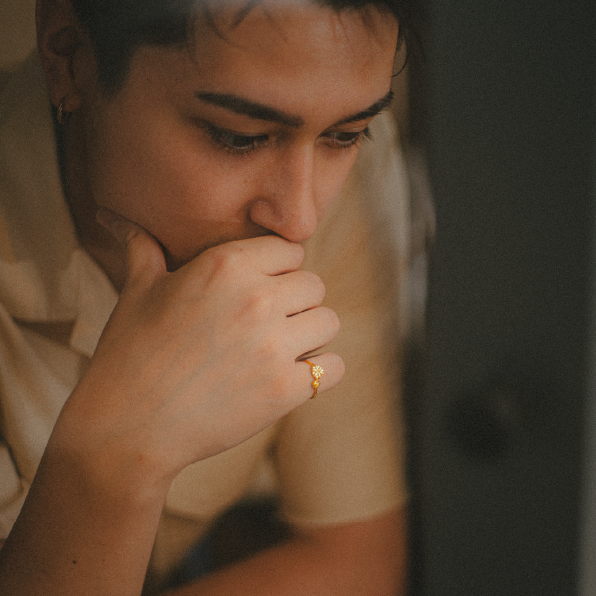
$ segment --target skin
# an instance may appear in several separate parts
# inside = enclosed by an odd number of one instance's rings
[[[309,238],[337,195],[355,159],[363,131],[388,98],[398,23],[373,9],[365,22],[358,12],[340,14],[308,2],[258,4],[237,27],[230,27],[238,6],[228,5],[215,14],[221,36],[199,19],[190,50],[142,47],[136,52],[122,90],[107,98],[98,85],[92,46],[77,21],[68,0],[38,0],[38,43],[53,104],[66,97],[65,109],[72,114],[63,128],[65,188],[80,240],[122,293],[87,371],[67,401],[55,427],[23,511],[0,555],[0,594],[139,594],[163,503],[171,481],[185,466],[234,446],[273,423],[310,397],[310,368],[299,359],[331,341],[340,327],[335,313],[321,306],[325,287],[315,274],[298,270],[303,258],[301,242]],[[297,528],[291,542],[181,590],[180,594],[348,594],[392,595],[403,589],[405,528],[403,512],[392,512],[377,519],[323,528]],[[343,363],[337,354],[322,353],[309,359],[325,368],[318,394],[337,384],[343,375]]]

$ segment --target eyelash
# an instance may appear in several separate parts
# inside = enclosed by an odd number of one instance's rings
[[[218,148],[232,155],[246,155],[256,150],[269,144],[269,139],[268,135],[241,135],[213,125],[208,123],[202,123],[201,125],[208,135]],[[373,138],[368,126],[364,130],[356,132],[339,132],[327,133],[328,144],[331,148],[347,150],[359,145],[363,140]]]
[[[269,143],[269,139],[267,135],[258,135],[254,136],[237,134],[233,132],[212,125],[204,122],[203,128],[218,148],[235,155],[245,155],[261,147],[265,146]]]
[[[364,129],[357,132],[345,132],[327,133],[332,137],[326,137],[332,139],[330,145],[334,148],[347,150],[355,146],[359,146],[362,141],[372,139],[372,135],[368,126]]]

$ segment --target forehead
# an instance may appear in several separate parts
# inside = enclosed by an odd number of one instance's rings
[[[197,16],[184,60],[165,58],[163,67],[175,81],[175,87],[182,88],[190,84],[196,92],[239,93],[252,100],[274,105],[292,112],[314,109],[322,97],[347,98],[359,93],[369,94],[370,102],[363,98],[364,107],[383,96],[389,89],[397,40],[398,26],[394,18],[372,6],[363,11],[347,10],[339,12],[307,0],[266,0],[250,5],[250,10],[243,12],[246,1],[219,0],[208,11]]]

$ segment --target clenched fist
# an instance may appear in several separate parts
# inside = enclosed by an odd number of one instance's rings
[[[105,481],[119,482],[121,478],[170,482],[185,466],[235,446],[270,425],[312,396],[310,367],[299,358],[326,345],[338,333],[339,321],[333,310],[320,306],[324,296],[323,282],[313,273],[298,270],[304,255],[302,247],[274,235],[226,243],[206,251],[176,271],[168,273],[161,247],[147,232],[129,221],[104,214],[103,218],[126,249],[126,283],[85,375],[66,403],[53,436],[79,458],[94,464]],[[319,394],[338,383],[343,374],[343,363],[338,355],[327,353],[310,358],[326,370],[318,390]]]

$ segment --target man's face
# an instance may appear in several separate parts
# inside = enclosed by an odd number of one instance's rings
[[[105,99],[95,87],[83,96],[87,127],[88,171],[94,200],[144,227],[163,244],[171,268],[178,267],[209,247],[227,241],[274,233],[296,243],[308,239],[337,195],[355,159],[367,125],[389,92],[398,28],[394,19],[371,8],[367,19],[354,10],[341,13],[308,2],[265,2],[257,4],[237,26],[231,27],[239,6],[219,10],[214,14],[218,31],[202,19],[197,20],[194,37],[188,48],[141,47],[135,54],[124,86],[113,98]]]

